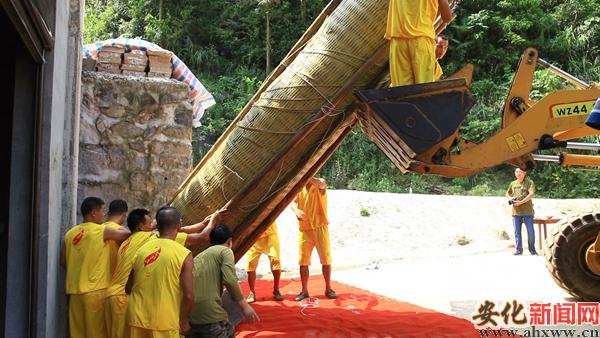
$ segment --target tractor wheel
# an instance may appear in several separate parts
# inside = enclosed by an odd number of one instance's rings
[[[546,240],[544,247],[544,253],[546,266],[556,283],[570,294],[580,300],[593,301],[600,301],[600,260],[596,257],[600,257],[600,253],[596,253],[593,246],[600,231],[600,214],[587,214],[565,222],[560,223]]]

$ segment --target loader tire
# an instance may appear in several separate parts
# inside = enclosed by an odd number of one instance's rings
[[[600,300],[600,275],[593,273],[587,266],[585,257],[587,248],[593,244],[600,230],[600,214],[588,214],[586,215],[581,215],[569,221],[562,222],[558,226],[554,228],[551,234],[546,240],[544,247],[544,253],[546,266],[556,283],[570,294],[579,300],[592,301],[596,301]]]

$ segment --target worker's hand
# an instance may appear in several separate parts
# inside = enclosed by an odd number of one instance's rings
[[[187,320],[180,322],[180,334],[182,335],[186,335],[191,331],[191,327],[189,321]]]
[[[295,210],[296,218],[299,220],[303,220],[305,219],[305,215],[304,211],[300,210],[301,209],[297,209]]]
[[[242,307],[243,313],[246,319],[247,320],[252,323],[260,321],[260,319],[256,312],[255,311],[249,304],[245,303],[245,306]]]
[[[316,186],[317,186],[318,189],[323,191],[327,189],[327,184],[324,179],[312,177],[310,183],[312,184]]]
[[[210,221],[214,213],[212,214],[210,214],[205,217],[200,223],[208,224]]]
[[[225,218],[226,217],[230,214],[228,209],[226,209],[222,208],[224,209],[219,209],[219,210],[213,213],[211,217],[213,222],[216,224],[222,223]]]

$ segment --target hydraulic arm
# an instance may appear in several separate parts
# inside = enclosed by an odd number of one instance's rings
[[[459,128],[473,102],[469,88],[471,72],[461,73],[462,78],[395,88],[358,91],[355,95],[360,103],[359,112],[365,130],[369,136],[403,172],[414,172],[452,177],[468,176],[503,163],[510,163],[529,170],[535,165],[532,153],[538,150],[564,146],[562,141],[599,134],[598,130],[586,126],[585,122],[600,94],[600,88],[597,83],[589,84],[539,58],[537,50],[529,47],[522,56],[504,107],[501,128],[488,139],[478,144],[459,136]],[[576,89],[559,90],[548,94],[537,101],[530,98],[534,74],[537,65],[543,66],[574,85]],[[598,160],[587,157],[569,156],[562,154],[564,165],[597,165]]]

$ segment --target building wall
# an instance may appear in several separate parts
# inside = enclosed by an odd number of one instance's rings
[[[185,84],[172,80],[153,78],[138,78],[95,72],[84,72],[81,85],[82,91],[79,146],[79,184],[77,196],[80,203],[87,196],[95,196],[103,198],[106,202],[118,198],[126,200],[131,208],[142,207],[155,210],[169,202],[179,185],[188,175],[192,167],[192,110],[188,101],[189,89]]]
[[[42,101],[42,111],[39,168],[40,177],[39,214],[39,229],[37,245],[37,308],[35,316],[35,325],[38,337],[66,337],[64,282],[64,272],[59,265],[59,261],[62,235],[73,222],[73,214],[75,198],[73,195],[74,177],[76,177],[72,164],[77,162],[77,156],[71,151],[77,144],[75,133],[78,114],[75,103],[77,99],[78,91],[73,89],[79,80],[72,75],[80,72],[81,34],[81,15],[82,1],[56,1],[54,6],[42,6],[48,24],[53,32],[54,46],[46,55],[46,62],[43,66]]]
[[[64,294],[64,272],[59,266],[61,242],[64,231],[75,222],[74,206],[76,201],[80,74],[81,70],[81,43],[83,2],[79,0],[57,1],[8,1],[0,0],[0,24],[10,36],[6,36],[2,59],[4,64],[14,69],[3,73],[3,80],[9,90],[3,93],[5,104],[6,123],[12,122],[12,126],[3,126],[3,130],[11,133],[3,149],[3,157],[10,166],[9,184],[2,185],[2,204],[8,214],[8,224],[2,224],[0,247],[2,253],[0,277],[0,284],[4,286],[0,312],[4,316],[0,336],[13,337],[67,337],[66,298]],[[7,218],[2,214],[3,221]]]
[[[38,158],[37,164],[39,177],[37,215],[38,228],[35,240],[36,248],[34,255],[36,274],[34,293],[36,306],[32,325],[35,329],[35,337],[66,337],[66,298],[64,294],[64,271],[59,265],[61,242],[64,233],[75,221],[74,207],[76,200],[75,192],[77,174],[76,170],[78,143],[79,99],[79,74],[81,70],[80,54],[81,56],[83,1],[78,0],[41,2],[40,11],[53,34],[54,42],[52,49],[45,53],[46,62],[41,66],[41,80],[39,108],[41,113]]]

